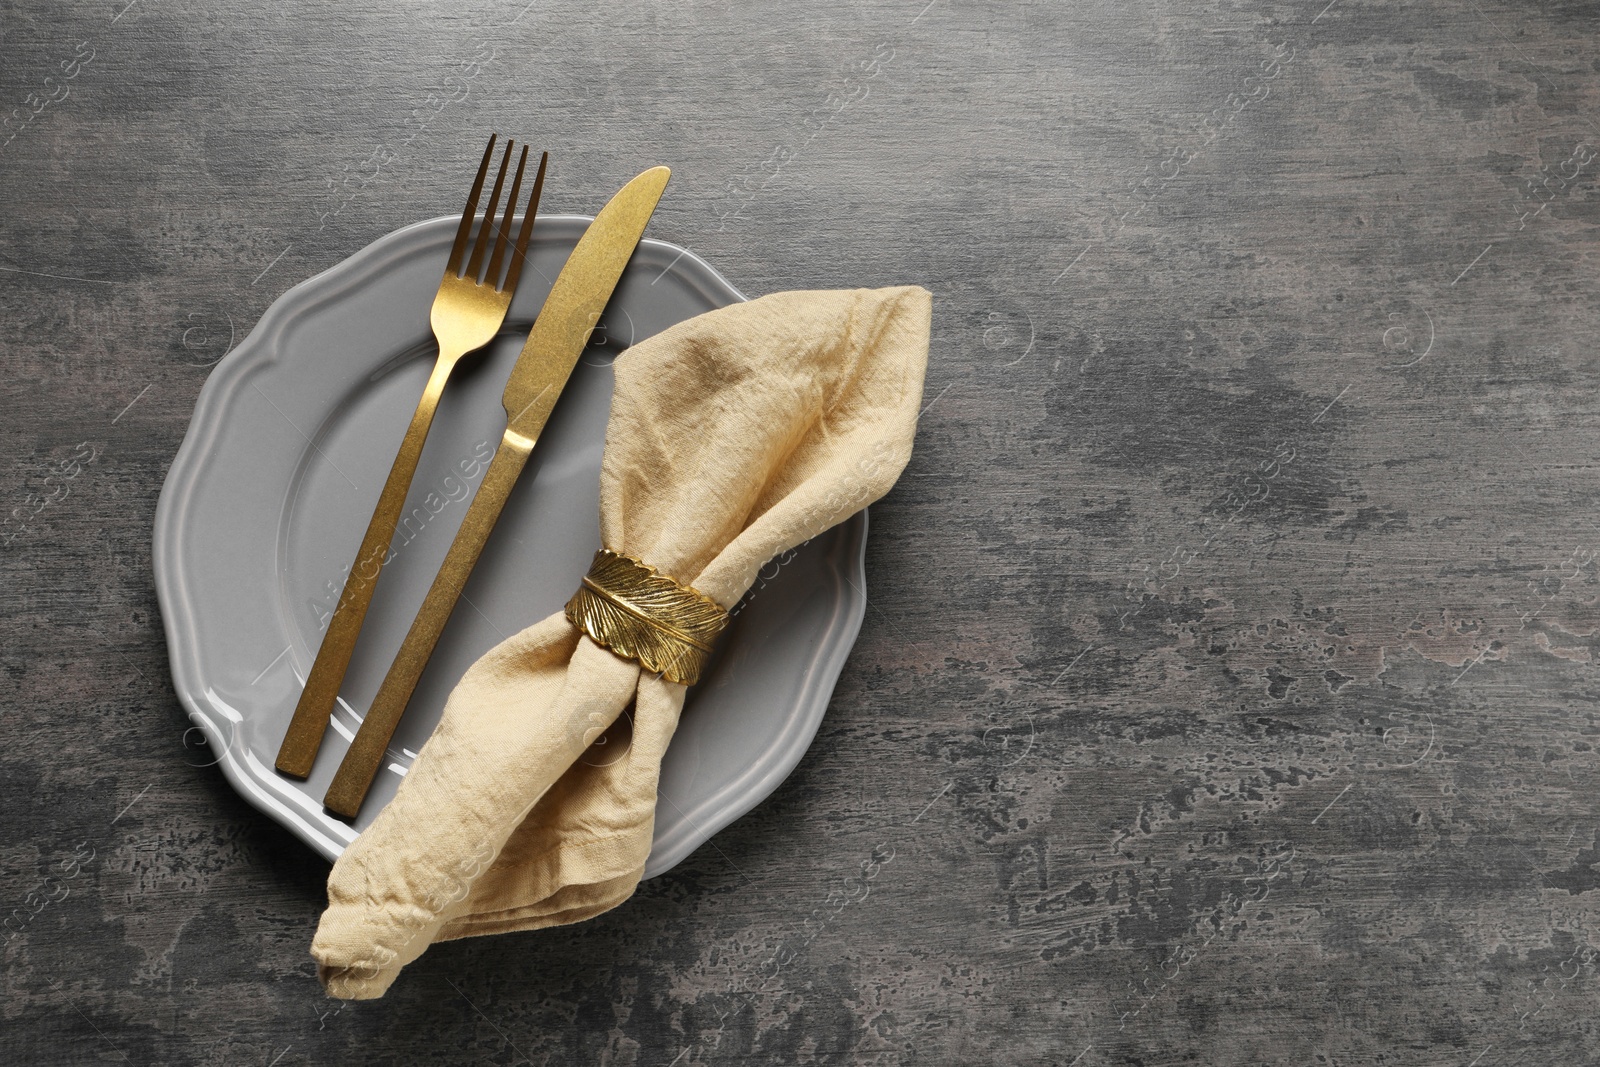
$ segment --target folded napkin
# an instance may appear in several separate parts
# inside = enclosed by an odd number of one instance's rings
[[[402,969],[434,941],[577,922],[617,906],[635,891],[651,846],[660,762],[679,719],[687,690],[595,643],[558,612],[494,647],[469,669],[450,696],[439,724],[388,806],[335,863],[328,885],[329,904],[311,947],[328,993],[353,1000],[380,997]],[[874,290],[786,292],[719,309],[681,323],[619,355],[601,475],[601,532],[605,548],[635,557],[728,608],[740,599],[767,560],[840,522],[890,489],[910,457],[927,359],[931,297],[918,286]],[[583,757],[630,704],[632,736],[622,756]]]

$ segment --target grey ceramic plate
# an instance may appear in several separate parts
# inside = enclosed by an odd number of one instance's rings
[[[309,782],[294,781],[273,771],[275,756],[351,559],[434,357],[427,316],[456,222],[444,217],[397,231],[283,295],[211,374],[159,499],[154,539],[155,574],[176,691],[228,779],[243,796],[329,858],[336,857],[389,799],[438,719],[449,691],[472,662],[501,639],[562,608],[598,546],[598,474],[612,385],[611,361],[624,346],[697,314],[745,298],[711,267],[681,247],[642,241],[481,559],[390,747],[389,757],[354,827],[324,813],[320,800],[454,534],[504,424],[499,393],[549,287],[589,220],[576,215],[540,218],[524,279],[499,339],[459,367],[443,398],[411,492],[392,562],[386,566],[328,733]],[[693,691],[663,767],[654,842],[646,875],[661,874],[770,793],[796,765],[814,736],[864,614],[865,512],[769,567],[733,620],[716,664]]]

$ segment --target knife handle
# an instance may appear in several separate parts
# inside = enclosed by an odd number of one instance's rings
[[[534,442],[508,428],[501,441],[444,560],[422,604],[325,796],[324,805],[331,811],[352,818],[357,814],[383,759],[390,740],[491,531],[533,448]]]
[[[458,358],[440,352],[389,473],[331,619],[275,762],[278,771],[303,779],[309,777],[389,550],[445,384]]]

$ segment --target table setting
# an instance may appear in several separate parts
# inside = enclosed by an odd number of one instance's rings
[[[1592,1058],[1600,960],[1594,661],[1600,587],[1592,509],[1596,73],[1591,12],[1448,5],[1018,6],[691,6],[213,7],[138,1],[96,9],[17,8],[5,48],[15,97],[0,148],[11,204],[0,250],[5,602],[5,1043],[23,1063],[969,1063],[1511,1063]]]
[[[530,251],[549,153],[540,157],[526,202],[520,202],[529,150],[508,139],[494,171],[496,135],[490,136],[450,246],[430,315],[437,355],[336,598],[292,706],[261,680],[285,654],[240,689],[227,668],[274,642],[227,631],[249,573],[273,566],[281,588],[296,557],[329,559],[329,545],[284,544],[310,467],[323,464],[359,493],[340,464],[342,437],[331,429],[289,444],[276,489],[260,465],[265,443],[245,426],[243,382],[292,428],[297,423],[255,380],[279,369],[283,389],[333,403],[326,421],[351,422],[356,400],[290,377],[296,364],[325,357],[331,341],[307,320],[322,308],[371,336],[362,275],[393,286],[403,235],[394,234],[286,295],[212,374],[187,442],[169,472],[155,526],[156,579],[172,646],[193,651],[174,666],[185,704],[237,790],[337,862],[314,952],[331,995],[376,998],[431,940],[581,921],[623,902],[654,866],[658,777],[688,691],[709,667],[735,607],[770,561],[830,532],[888,489],[908,459],[926,362],[930,294],[917,287],[743,297],[658,332],[645,304],[612,306],[613,295],[671,175],[665,166],[642,171],[580,226],[504,381],[505,427],[488,463],[458,460],[459,475],[479,482],[375,693],[357,710],[340,695],[385,567],[399,557],[401,515],[428,521],[450,498],[411,493],[442,396],[458,362],[500,336],[526,265],[548,278]],[[525,616],[457,680],[445,705],[411,728],[416,752],[393,738],[459,601],[488,618],[463,590],[604,312],[626,318],[633,333],[615,384],[600,465],[600,548],[565,610],[533,627]],[[782,777],[740,766],[736,782],[697,773],[664,796],[681,819],[665,823],[661,837],[690,834],[690,849],[710,834],[673,796],[710,807],[713,827],[759,802]],[[825,678],[810,706],[741,707],[765,734],[749,762],[795,761],[808,739],[796,721],[826,705]],[[376,348],[370,365],[344,371],[363,393],[429,346],[400,335]],[[340,759],[317,762],[337,706],[352,718]],[[279,520],[252,522],[239,488],[276,503]],[[244,530],[279,532],[250,559]],[[699,588],[672,578],[629,550],[695,577]],[[381,770],[394,775],[380,803],[365,803]],[[826,642],[827,629],[798,636],[802,644]],[[195,547],[206,542],[228,546],[221,558]],[[731,662],[761,657],[737,644]],[[361,437],[393,438],[373,424]],[[399,567],[427,558],[420,545]],[[768,595],[760,614],[783,607]]]

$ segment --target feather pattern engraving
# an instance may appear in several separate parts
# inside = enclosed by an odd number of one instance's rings
[[[580,587],[566,605],[566,616],[575,626],[599,644],[662,675],[668,681],[685,685],[694,685],[709,658],[716,638],[729,621],[728,611],[710,598],[662,574],[638,559],[601,548]]]

